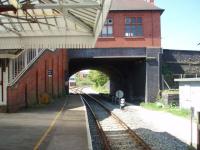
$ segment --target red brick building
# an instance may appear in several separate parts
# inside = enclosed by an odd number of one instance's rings
[[[154,5],[154,1],[152,0],[146,0],[148,1],[140,0],[113,0],[107,20],[105,23],[105,25],[102,30],[101,34],[97,41],[96,46],[98,48],[109,48],[132,47],[130,48],[137,47],[152,47],[157,48],[161,47],[161,38],[160,17],[161,15],[164,10],[159,8],[158,7]]]

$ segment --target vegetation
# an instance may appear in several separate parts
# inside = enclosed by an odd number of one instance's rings
[[[144,107],[144,108],[152,110],[161,111],[168,112],[174,115],[180,116],[185,118],[189,118],[191,114],[190,110],[186,109],[181,109],[173,105],[169,106],[170,105],[164,105],[161,103],[141,103],[140,106]]]
[[[101,72],[95,70],[91,70],[93,71],[90,71],[88,77],[95,85],[95,87],[98,87],[103,86],[107,83],[109,79],[108,76]]]
[[[81,79],[77,74],[75,79],[76,81],[76,85],[79,86],[92,86],[93,84],[93,82],[87,77],[83,79]]]
[[[109,77],[103,73],[99,71],[93,70],[91,70],[87,76],[83,78],[80,78],[79,73],[78,75],[77,73],[75,78],[77,86],[90,86],[96,91],[102,93],[108,93],[109,91],[108,86],[107,88],[107,84],[109,81]]]
[[[171,94],[179,94],[179,90],[177,89],[172,89],[170,90],[163,90],[162,93]]]
[[[177,88],[177,83],[174,82],[174,79],[173,74],[170,68],[170,66],[165,64],[165,65],[162,66],[162,73],[164,76],[165,81],[168,83],[171,88]]]
[[[100,87],[93,86],[93,89],[99,93],[109,93],[109,90],[107,86],[106,88],[106,84],[103,86],[98,86]]]
[[[107,93],[109,92],[107,87],[106,86],[106,82],[107,84],[109,80],[108,76],[101,72],[94,70],[93,70],[89,72],[88,78],[89,78],[92,83],[93,81],[93,89],[98,92],[103,93]]]

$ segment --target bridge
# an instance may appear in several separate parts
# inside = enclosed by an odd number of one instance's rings
[[[108,75],[110,79],[110,88],[111,92],[110,94],[114,95],[115,91],[120,89],[124,91],[126,99],[130,102],[142,102],[144,101],[149,102],[155,100],[157,95],[157,92],[160,88],[160,57],[161,49],[139,48],[99,48],[95,49],[91,49],[75,50],[68,49],[69,65],[69,76],[70,76],[79,71],[86,69],[93,69],[101,71]]]

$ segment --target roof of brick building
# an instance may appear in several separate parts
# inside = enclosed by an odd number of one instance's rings
[[[158,7],[153,4],[147,2],[143,0],[113,0],[112,5],[110,10],[150,10],[163,11],[165,10]]]

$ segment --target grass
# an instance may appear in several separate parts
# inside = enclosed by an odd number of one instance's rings
[[[177,107],[172,106],[174,107],[167,105],[165,106],[159,103],[141,103],[140,106],[142,106],[144,108],[157,111],[161,111],[170,113],[174,115],[186,118],[189,118],[191,114],[190,110],[186,109],[181,109]]]
[[[101,87],[102,86],[97,87],[93,86],[92,88],[97,92],[102,93],[109,93],[109,89],[103,86]]]
[[[179,94],[179,90],[177,89],[172,89],[170,90],[163,90],[162,93],[169,94]]]

